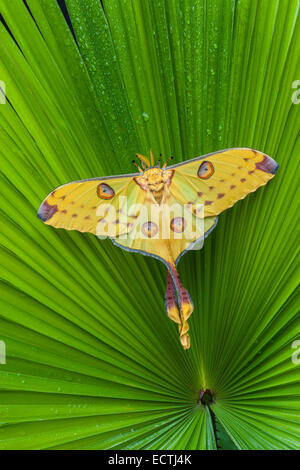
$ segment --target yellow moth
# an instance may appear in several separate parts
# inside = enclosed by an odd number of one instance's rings
[[[165,299],[167,314],[178,325],[181,345],[187,350],[190,346],[187,321],[194,309],[189,293],[182,285],[176,267],[182,255],[188,250],[201,248],[204,239],[216,225],[218,214],[230,207],[236,202],[266,183],[273,177],[278,167],[277,163],[264,153],[249,148],[232,148],[199,157],[167,167],[167,161],[161,168],[160,159],[155,166],[152,151],[150,151],[150,158],[137,154],[142,166],[137,166],[139,173],[95,178],[77,181],[62,185],[50,193],[40,206],[38,216],[43,222],[54,227],[93,233],[101,238],[108,237],[118,246],[126,250],[154,257],[164,262],[167,268],[167,279]]]

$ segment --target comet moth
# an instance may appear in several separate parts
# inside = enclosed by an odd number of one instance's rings
[[[177,269],[177,265],[183,254],[192,249],[201,249],[204,239],[216,225],[218,215],[273,178],[279,165],[270,157],[259,151],[247,148],[232,148],[198,157],[181,163],[167,166],[168,160],[161,166],[159,159],[155,165],[152,150],[149,158],[139,154],[140,166],[135,163],[138,169],[138,173],[88,179],[76,181],[62,185],[50,193],[43,202],[38,211],[38,216],[44,223],[54,227],[93,233],[101,238],[109,237],[115,245],[125,250],[157,258],[163,262],[167,268],[165,302],[168,317],[178,324],[180,341],[185,350],[190,347],[189,327],[187,321],[193,311],[193,304],[188,292],[181,282]]]

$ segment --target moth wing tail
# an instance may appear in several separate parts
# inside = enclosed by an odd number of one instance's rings
[[[167,271],[166,290],[165,294],[165,298],[166,312],[169,318],[176,323],[180,325],[181,325],[180,311],[179,310],[177,303],[175,287],[170,273],[168,269]]]
[[[194,307],[189,294],[187,290],[183,286],[180,280],[179,275],[176,269],[175,264],[168,264],[167,281],[167,288],[166,295],[169,295],[169,292],[172,292],[172,296],[169,300],[169,310],[167,310],[168,316],[170,316],[169,313],[174,315],[174,310],[171,311],[171,306],[176,305],[177,311],[179,315],[175,314],[176,322],[179,326],[180,341],[185,350],[190,348],[190,338],[188,334],[189,326],[187,321],[194,309]],[[178,297],[179,310],[178,310],[175,293],[176,289]],[[178,316],[179,316],[180,322],[178,320]]]

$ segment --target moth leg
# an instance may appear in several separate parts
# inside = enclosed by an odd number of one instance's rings
[[[176,292],[172,277],[168,269],[167,270],[166,289],[165,296],[165,300],[166,310],[168,317],[176,323],[180,325],[181,325],[181,320],[179,311],[177,303]]]
[[[194,309],[190,296],[188,292],[184,287],[181,282],[179,275],[176,269],[175,265],[170,263],[169,266],[169,270],[175,287],[177,291],[178,297],[178,301],[180,308],[180,316],[181,322],[179,326],[180,339],[182,346],[187,350],[190,346],[190,338],[187,332],[189,328],[187,321]]]

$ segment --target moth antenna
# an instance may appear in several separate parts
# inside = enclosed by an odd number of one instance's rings
[[[160,163],[162,155],[160,152],[159,157],[157,163],[158,167],[160,167]]]
[[[137,167],[140,173],[143,173],[143,171],[135,161],[136,160],[132,160],[133,165]]]
[[[138,154],[136,154],[136,157],[140,159],[141,164],[143,169],[145,170],[147,167],[147,166],[143,159],[140,158],[142,156]]]
[[[172,156],[168,158],[164,163],[163,168],[162,166],[163,169],[166,168],[168,161],[173,160],[174,157]]]
[[[150,160],[151,166],[154,166],[154,159],[152,149],[150,149]]]
[[[149,167],[151,166],[150,163],[149,159],[146,157],[140,154],[136,154],[136,157],[142,162],[147,166],[145,167]]]

